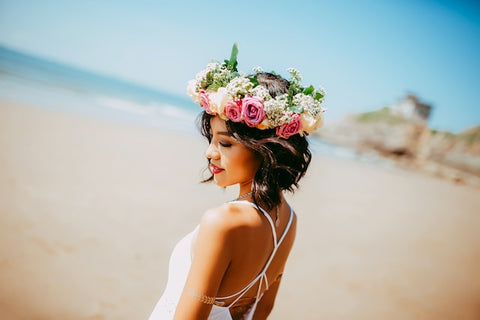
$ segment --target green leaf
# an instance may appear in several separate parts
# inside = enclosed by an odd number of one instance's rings
[[[293,102],[293,97],[295,94],[295,90],[294,85],[291,84],[288,89],[288,93],[287,100],[289,105],[291,105]]]
[[[217,91],[222,85],[218,83],[214,83],[210,84],[207,88],[208,90]]]
[[[316,92],[315,99],[318,100],[322,99],[324,96],[324,95],[319,92]]]
[[[289,88],[290,89],[289,92],[291,91],[291,93],[292,97],[298,93],[303,92],[303,88],[297,83],[293,82],[291,82]]]
[[[238,44],[236,43],[234,43],[231,53],[230,60],[225,60],[226,66],[227,64],[227,69],[233,72],[237,71],[237,67],[238,63],[237,61],[238,49]]]
[[[230,59],[230,62],[235,63],[237,62],[238,48],[238,44],[236,43],[235,42],[232,48]]]
[[[256,77],[250,77],[247,79],[249,79],[251,83],[252,81],[253,87],[255,87],[259,85],[259,83]]]
[[[294,106],[290,106],[288,109],[293,112],[299,114],[303,113],[304,110],[302,106],[296,105],[292,105]]]
[[[305,95],[309,95],[314,92],[314,88],[311,84],[310,86],[304,89],[303,92]]]

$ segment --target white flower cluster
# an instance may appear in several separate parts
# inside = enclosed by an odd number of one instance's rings
[[[299,83],[302,81],[302,77],[300,71],[295,68],[291,68],[293,67],[287,69],[287,70],[292,76],[293,80]]]
[[[263,73],[264,71],[262,67],[258,66],[253,68],[253,72],[258,73]]]
[[[275,127],[280,125],[286,122],[286,116],[288,117],[285,112],[288,107],[288,96],[285,94],[279,95],[274,98],[264,101],[264,109],[267,119],[268,117],[270,127]]]
[[[303,109],[314,117],[318,117],[322,112],[321,102],[315,99],[310,95],[306,95],[302,93],[299,93],[294,96],[292,101],[294,105],[297,105],[302,107]]]
[[[249,93],[249,91],[253,88],[253,84],[248,78],[244,77],[238,77],[231,80],[226,87],[227,91],[227,93],[231,95],[233,98],[238,99],[245,95]]]
[[[268,91],[264,86],[260,85],[257,86],[250,90],[249,94],[253,96],[256,96],[262,99],[263,100],[271,99],[271,97]]]
[[[319,85],[318,88],[318,92],[322,94],[322,96],[326,96],[327,92],[325,88],[324,87]]]
[[[219,82],[225,82],[229,77],[231,73],[230,71],[224,68],[222,68],[213,73],[213,80]]]
[[[223,69],[221,64],[217,62],[212,62],[208,64],[207,64],[206,68],[201,71],[196,75],[195,79],[197,83],[197,89],[208,86],[210,79],[214,80],[216,76],[218,80],[218,75],[222,74],[223,76],[227,76],[231,73],[230,72],[224,68]]]

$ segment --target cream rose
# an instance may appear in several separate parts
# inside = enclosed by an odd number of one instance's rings
[[[302,125],[302,130],[305,132],[309,133],[314,131],[320,127],[322,123],[322,117],[315,119],[310,113],[306,112],[305,112],[300,115],[300,121]]]
[[[261,123],[257,125],[257,128],[262,130],[269,129],[273,127],[270,121],[266,118],[261,122]]]
[[[220,115],[224,115],[224,111],[226,103],[233,100],[231,96],[224,87],[222,87],[217,90],[219,91],[209,93],[210,105],[210,109]]]
[[[192,99],[194,103],[199,104],[201,99],[200,96],[199,92],[197,92],[196,84],[197,84],[196,80],[193,79],[188,82],[187,89],[187,93]]]

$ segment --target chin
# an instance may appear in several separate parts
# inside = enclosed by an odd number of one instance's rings
[[[222,183],[224,182],[220,179],[217,179],[214,175],[214,181],[217,186],[222,187],[226,187],[225,183]]]
[[[216,177],[215,175],[214,177],[214,181],[217,186],[224,188],[234,185],[236,183],[229,183],[226,181]]]

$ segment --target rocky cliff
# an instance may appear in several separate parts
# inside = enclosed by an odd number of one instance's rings
[[[430,172],[436,175],[445,177],[458,182],[473,181],[480,186],[480,126],[475,127],[458,134],[430,130],[425,121],[408,119],[397,114],[389,108],[384,108],[376,111],[351,115],[339,121],[327,123],[318,134],[321,139],[333,143],[349,147],[359,152],[370,152],[374,151],[383,156],[390,158],[414,168]]]
[[[429,159],[433,160],[440,163],[480,176],[480,126],[476,126],[456,135],[446,132],[432,131],[431,137],[429,141]]]

